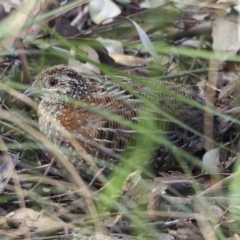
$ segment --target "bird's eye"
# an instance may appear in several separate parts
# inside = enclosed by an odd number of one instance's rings
[[[58,84],[58,80],[56,79],[50,79],[49,83],[51,87],[53,87],[57,85]]]

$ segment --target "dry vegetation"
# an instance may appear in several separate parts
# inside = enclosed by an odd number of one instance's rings
[[[239,174],[237,154],[239,141],[238,120],[239,110],[238,105],[240,48],[239,19],[239,2],[211,1],[181,1],[139,0],[94,0],[90,1],[26,0],[0,0],[0,42],[1,54],[0,65],[1,71],[0,92],[1,96],[0,123],[0,165],[0,212],[1,216],[0,235],[2,239],[137,239],[239,239]],[[120,166],[127,172],[116,171],[109,177],[100,179],[102,168],[97,172],[95,177],[91,182],[83,180],[71,162],[67,153],[62,151],[39,132],[37,111],[39,90],[36,82],[37,76],[44,68],[63,64],[96,79],[111,78],[118,82],[123,78],[129,77],[136,81],[143,81],[150,88],[157,88],[157,81],[168,81],[190,85],[206,99],[205,107],[176,95],[177,101],[185,101],[197,107],[205,109],[204,134],[206,155],[203,151],[196,156],[177,149],[162,136],[155,140],[176,152],[181,166],[180,171],[160,172],[157,176],[141,175],[142,168],[125,166]],[[124,156],[131,163],[142,157],[142,152],[139,148],[155,137],[140,125],[139,129],[139,147]]]

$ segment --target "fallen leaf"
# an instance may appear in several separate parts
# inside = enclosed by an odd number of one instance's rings
[[[95,24],[106,24],[112,22],[114,17],[118,16],[121,12],[120,8],[113,2],[110,0],[92,0],[89,4],[89,13],[92,20]]]
[[[214,21],[212,33],[213,43],[213,49],[215,53],[222,53],[230,55],[235,55],[240,48],[239,33],[239,28],[237,19],[230,19],[226,17],[225,18],[221,18],[219,17]],[[224,60],[228,57],[224,56],[223,56],[223,60]]]

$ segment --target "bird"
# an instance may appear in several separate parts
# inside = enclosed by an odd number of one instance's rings
[[[69,67],[62,65],[58,65],[44,69],[38,76],[37,80],[41,89],[41,93],[38,111],[40,131],[55,144],[65,148],[72,154],[68,157],[84,179],[91,179],[96,173],[93,166],[104,168],[103,174],[108,175],[117,166],[121,166],[122,158],[126,152],[136,148],[138,141],[144,140],[144,135],[138,134],[138,126],[146,126],[153,131],[157,138],[162,134],[178,149],[184,150],[193,155],[204,148],[204,139],[195,132],[203,133],[204,113],[203,109],[188,103],[194,101],[201,105],[205,103],[204,98],[190,86],[167,81],[151,80],[156,88],[142,82],[138,82],[126,77],[119,78],[120,81],[104,77],[94,76],[87,76]],[[143,141],[146,145],[146,149],[142,149],[144,161],[151,162],[154,172],[172,170],[178,164],[176,155],[172,149],[159,143],[149,144]],[[144,156],[144,152],[151,144],[151,157]],[[189,101],[183,101],[175,96],[177,95]],[[189,128],[184,128],[181,123],[185,124]],[[145,99],[150,105],[146,106]],[[154,129],[149,125],[154,124]],[[92,163],[87,158],[91,157]]]

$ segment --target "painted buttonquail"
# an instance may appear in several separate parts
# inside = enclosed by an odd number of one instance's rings
[[[123,79],[122,83],[127,85],[128,90],[111,80],[97,80],[92,77],[87,77],[76,71],[64,66],[54,66],[43,71],[38,78],[41,88],[43,91],[38,109],[40,130],[53,142],[69,149],[76,154],[69,157],[72,162],[78,169],[81,175],[86,178],[90,178],[95,174],[91,167],[91,163],[85,160],[85,156],[91,156],[98,167],[106,167],[105,171],[106,175],[119,162],[119,158],[122,152],[130,145],[129,148],[134,147],[134,141],[132,141],[137,134],[135,129],[120,122],[106,116],[106,113],[110,113],[112,117],[117,116],[123,120],[138,126],[141,119],[145,119],[145,123],[148,123],[147,116],[151,114],[151,121],[153,118],[158,130],[165,132],[169,140],[176,146],[193,154],[203,149],[203,139],[180,126],[174,121],[179,121],[198,132],[203,133],[203,111],[184,102],[176,99],[172,94],[167,94],[166,91],[183,96],[184,99],[193,100],[204,105],[204,101],[198,93],[192,90],[190,86],[183,85],[172,82],[159,81],[155,80],[154,84],[160,89],[153,89],[128,79]],[[152,156],[154,169],[158,171],[162,171],[172,169],[176,164],[176,159],[173,153],[167,148],[159,145],[154,147],[154,152]],[[143,102],[143,97],[156,105],[155,109],[148,108]],[[164,115],[162,111],[173,117],[170,121]],[[63,133],[68,133],[68,137]]]

